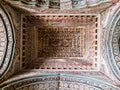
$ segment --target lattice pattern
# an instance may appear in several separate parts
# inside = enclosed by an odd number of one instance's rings
[[[80,70],[94,69],[96,70],[98,66],[97,61],[98,63],[98,17],[94,15],[84,16],[86,15],[81,16],[77,15],[76,16],[72,15],[62,15],[64,16],[58,15],[54,15],[48,16],[50,15],[44,16],[45,15],[39,16],[34,16],[24,15],[22,21],[23,38],[22,55],[22,67],[26,68],[43,69],[55,69],[60,70],[65,69],[69,70],[70,69],[77,70],[81,69]],[[27,63],[29,63],[34,63],[31,65]],[[43,28],[44,26],[44,30]],[[85,63],[85,67],[84,65]]]
[[[49,27],[42,26],[44,27],[39,26],[38,28],[37,26],[35,32],[36,30],[35,36],[37,36],[35,40],[36,40],[36,49],[37,53],[36,53],[38,58],[53,58],[51,59],[55,58],[62,59],[60,58],[67,59],[78,58],[78,59],[82,58],[86,56],[87,52],[90,49],[87,49],[88,46],[86,44],[88,40],[88,36],[90,35],[86,35],[86,28],[82,27],[76,27],[72,26],[74,27],[68,26],[69,27],[55,26],[50,27],[48,26]]]

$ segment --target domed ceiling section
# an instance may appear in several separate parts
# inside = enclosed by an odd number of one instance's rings
[[[10,65],[12,61],[12,57],[14,53],[14,41],[13,26],[11,20],[9,16],[9,15],[4,7],[0,4],[0,80],[5,73],[6,73],[9,68]]]

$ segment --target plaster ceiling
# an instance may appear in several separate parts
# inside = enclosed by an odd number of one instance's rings
[[[45,89],[54,90],[76,90],[80,89],[89,90],[119,90],[120,80],[120,71],[119,67],[120,67],[119,43],[119,39],[120,21],[119,22],[120,3],[118,0],[110,1],[94,0],[86,1],[90,5],[84,7],[74,8],[69,8],[62,10],[60,8],[55,9],[47,7],[48,8],[42,8],[37,6],[38,1],[32,0],[19,0],[15,1],[11,0],[0,1],[0,15],[2,16],[0,19],[0,61],[4,63],[0,63],[0,86],[4,90],[32,90],[30,89],[41,90]],[[81,0],[82,3],[86,0]],[[55,0],[49,0],[53,2]],[[61,1],[58,2],[61,3]]]

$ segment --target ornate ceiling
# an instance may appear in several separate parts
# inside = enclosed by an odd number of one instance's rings
[[[2,78],[10,66],[13,58],[14,50],[15,41],[14,40],[14,28],[12,23],[11,20],[10,15],[9,17],[8,13],[5,8],[1,5],[0,8],[0,78]]]
[[[117,0],[70,0],[0,0],[0,90],[62,90],[120,90],[120,43],[120,35],[119,37],[120,29],[120,2]]]
[[[52,13],[57,14],[55,13],[59,14],[57,13],[61,14],[59,13],[66,14],[64,13],[69,14],[69,13],[72,14],[85,13],[89,14],[87,13],[98,13],[103,12],[108,8],[120,0],[4,0],[6,1],[10,4],[13,4],[11,5],[17,7],[15,8],[20,8],[24,10],[27,10],[28,12],[35,13],[45,13],[54,14]],[[60,4],[59,5],[59,6],[56,5]],[[49,3],[51,2],[52,4]]]
[[[102,3],[108,2],[112,2],[112,0],[18,0],[25,4],[32,6],[36,6],[40,8],[46,8],[61,9],[66,9],[77,8],[81,8],[94,6],[98,5]]]

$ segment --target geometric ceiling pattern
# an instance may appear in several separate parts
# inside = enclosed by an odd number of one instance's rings
[[[21,68],[30,69],[39,69],[58,70],[62,70],[66,67],[66,70],[99,70],[99,52],[98,48],[99,40],[98,32],[99,34],[98,24],[99,16],[95,15],[88,15],[90,16],[82,15],[55,15],[57,16],[51,15],[28,15],[24,14],[26,15],[22,15],[22,28],[23,32],[22,45],[22,55],[21,61],[22,63]],[[86,64],[86,66],[85,67],[82,63]],[[29,63],[34,63],[32,64],[27,64]],[[74,20],[74,25],[73,22],[73,18]],[[86,18],[87,22],[85,20]],[[94,34],[91,33],[94,32]],[[88,45],[85,44],[88,43]],[[43,61],[46,60],[46,62]],[[31,48],[33,49],[28,49]]]
[[[0,90],[62,90],[120,90],[120,6],[120,2],[117,0],[112,1],[110,0],[49,0],[5,0],[0,2]],[[100,6],[105,4],[105,7]]]

